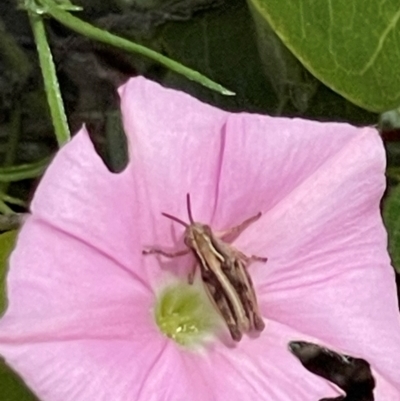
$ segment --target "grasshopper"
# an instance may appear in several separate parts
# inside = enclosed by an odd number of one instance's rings
[[[218,234],[214,234],[208,225],[193,221],[189,193],[186,198],[189,224],[170,214],[162,213],[162,215],[180,224],[185,227],[184,240],[187,249],[173,253],[166,252],[160,249],[152,248],[143,251],[144,255],[157,254],[170,258],[174,258],[185,255],[192,251],[196,260],[188,278],[189,284],[193,283],[197,265],[200,265],[201,277],[206,291],[225,321],[233,340],[240,341],[244,333],[253,330],[261,332],[265,326],[260,312],[251,278],[246,270],[250,263],[255,261],[266,262],[267,258],[256,256],[247,256],[227,243],[226,239],[232,236],[236,237],[250,225],[261,217],[261,213],[256,214],[238,225]]]

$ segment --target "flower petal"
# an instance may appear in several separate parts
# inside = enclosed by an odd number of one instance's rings
[[[218,204],[216,209],[214,222],[218,228],[222,225],[231,224],[238,224],[243,220],[259,212],[266,213],[271,210],[311,176],[329,160],[335,157],[350,142],[359,134],[360,130],[347,124],[331,123],[323,123],[299,119],[281,118],[241,113],[242,114],[230,114],[226,126],[226,138],[223,151],[220,174],[220,181],[218,189]]]
[[[379,372],[373,371],[373,375],[375,379],[376,386],[373,392],[374,396],[374,401],[379,401],[396,400],[400,399],[398,386],[387,380],[387,378],[381,375]]]
[[[340,393],[335,386],[317,376],[308,373],[297,359],[288,350],[288,342],[297,338],[304,338],[304,335],[276,322],[268,321],[264,332],[256,339],[246,337],[237,345],[229,347],[221,343],[214,344],[213,348],[206,354],[184,354],[184,364],[191,379],[197,376],[211,380],[209,388],[204,391],[204,400],[221,400],[240,401],[263,400],[292,401],[317,401],[325,397],[337,397]]]
[[[17,343],[23,341],[48,341],[90,338],[138,338],[151,332],[158,332],[151,310],[154,299],[153,293],[128,270],[109,257],[100,253],[91,246],[35,217],[30,217],[24,225],[17,242],[17,246],[11,257],[10,263],[11,267],[7,281],[9,305],[5,315],[0,322],[0,343]]]
[[[226,121],[228,113],[200,102],[196,99],[181,92],[164,88],[155,83],[140,77],[131,80],[120,89],[122,113],[130,145],[131,168],[135,178],[135,210],[140,210],[139,218],[147,222],[156,221],[158,226],[163,226],[161,232],[169,231],[170,222],[159,214],[163,211],[187,220],[185,199],[187,192],[191,194],[193,213],[196,219],[207,221],[215,205],[215,197],[219,180],[218,174],[224,142]],[[148,238],[166,240],[164,235],[159,238],[155,237]]]
[[[141,342],[136,341],[94,340],[41,342],[21,345],[16,347],[12,345],[2,347],[8,363],[19,372],[28,385],[41,400],[64,401],[109,401],[144,400],[151,401],[160,400],[163,389],[157,386],[160,382],[157,370],[153,367],[158,365],[159,361],[164,359],[164,351],[167,344],[167,339],[159,336],[150,340]],[[147,395],[150,390],[151,397],[145,398],[140,395],[143,390]],[[160,381],[168,383],[169,377],[163,377]]]
[[[336,396],[340,393],[330,383],[305,371],[301,364],[288,351],[287,344],[291,339],[300,337],[298,333],[274,322],[269,322],[265,334],[256,340],[246,339],[235,348],[230,348],[216,343],[214,349],[201,352],[190,351],[180,347],[172,341],[162,337],[139,343],[132,341],[108,341],[90,340],[35,343],[16,347],[12,345],[4,347],[8,362],[23,375],[22,376],[39,397],[55,401],[69,401],[108,400],[123,401],[132,399],[137,401],[180,400],[202,401],[209,400],[251,401],[255,399],[270,399],[282,401],[316,401],[325,396]]]
[[[254,266],[252,272],[264,313],[269,317],[302,331],[346,352],[366,359],[388,379],[400,386],[400,380],[395,373],[400,365],[400,320],[393,272],[386,249],[386,235],[379,212],[379,204],[384,188],[384,156],[380,139],[373,131],[365,129],[332,158],[318,168],[311,176],[265,214],[253,233],[245,233],[238,243],[252,248],[256,253],[270,257],[266,266]]]
[[[31,210],[34,215],[56,228],[77,238],[99,250],[127,268],[138,268],[141,255],[141,248],[139,242],[140,231],[134,219],[133,204],[134,191],[131,171],[127,169],[119,174],[111,174],[96,153],[85,129],[82,129],[74,138],[59,151],[47,170],[38,187],[31,205]]]

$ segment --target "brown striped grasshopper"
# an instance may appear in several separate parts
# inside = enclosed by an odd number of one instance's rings
[[[158,254],[171,258],[185,255],[192,251],[197,259],[189,275],[189,284],[193,283],[196,267],[200,266],[202,280],[206,291],[228,326],[232,339],[240,342],[243,333],[254,330],[261,333],[265,326],[258,305],[252,281],[247,271],[248,265],[254,261],[266,262],[267,258],[256,256],[247,256],[226,242],[227,238],[236,237],[250,225],[261,217],[261,213],[256,214],[238,225],[218,234],[214,234],[208,225],[193,221],[189,194],[187,194],[187,208],[190,225],[174,216],[165,213],[161,214],[185,227],[184,242],[188,248],[174,253],[169,253],[162,250],[153,248],[143,251],[143,254]]]

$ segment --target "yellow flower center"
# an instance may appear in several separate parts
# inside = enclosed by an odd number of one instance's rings
[[[202,290],[194,285],[185,284],[179,283],[166,288],[160,295],[157,300],[155,311],[155,318],[158,326],[165,335],[181,345],[188,346],[198,345],[215,333],[218,325],[218,318],[216,313],[209,300]]]

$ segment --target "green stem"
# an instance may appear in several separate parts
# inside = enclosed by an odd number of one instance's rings
[[[42,17],[32,11],[28,11],[28,13],[36,44],[46,92],[48,102],[58,144],[61,146],[65,143],[70,140],[70,134],[65,113],[53,59],[47,39]]]
[[[13,214],[14,213],[12,209],[4,203],[4,201],[0,199],[0,214],[9,215]]]
[[[17,181],[25,179],[35,178],[43,174],[45,170],[50,162],[51,158],[48,157],[33,163],[1,168],[0,169],[0,182],[8,182]]]
[[[102,29],[98,28],[75,17],[69,13],[62,10],[51,0],[39,0],[44,7],[47,13],[64,25],[77,32],[89,38],[124,50],[130,52],[137,53],[156,61],[171,70],[186,77],[191,80],[197,82],[206,87],[224,95],[235,95],[235,93],[229,90],[196,71],[185,66],[153,50],[120,37]]]
[[[26,208],[28,205],[26,202],[21,199],[15,197],[2,193],[0,193],[0,198],[2,198],[2,201],[7,203],[19,206]]]

